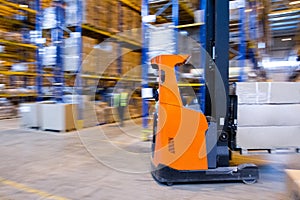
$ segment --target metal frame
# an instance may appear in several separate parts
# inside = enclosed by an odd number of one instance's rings
[[[37,75],[36,80],[37,96],[37,100],[38,102],[43,100],[43,92],[42,88],[43,80],[43,75],[42,56],[40,52],[42,47],[42,44],[38,44],[38,47],[36,51],[36,63]],[[38,38],[42,38],[42,20],[41,11],[42,11],[41,7],[40,0],[36,0],[36,12],[37,10],[36,17],[36,26],[35,28],[38,34]]]
[[[118,72],[120,76],[122,73],[122,67],[123,69],[122,62],[122,46],[121,42],[118,42],[117,56],[117,60]],[[123,32],[123,15],[122,2],[120,1],[118,1],[118,8],[119,12],[118,19],[119,24],[118,25],[119,32]]]
[[[77,120],[80,121],[84,120],[83,119],[83,117],[84,103],[82,97],[82,91],[83,87],[81,70],[82,64],[82,29],[83,13],[83,9],[82,11],[83,4],[82,0],[77,0],[78,16],[79,14],[79,21],[76,27],[75,26],[75,31],[80,34],[80,37],[78,38],[79,50],[79,57],[77,65],[76,78],[76,85],[75,85],[78,96],[78,109],[77,107],[78,115]],[[79,124],[81,125],[79,126],[83,126],[83,122]]]
[[[149,4],[148,0],[142,0],[142,8],[141,12],[142,20],[142,63],[142,88],[147,88],[148,86],[148,59],[149,59],[147,54],[148,52],[149,40],[147,32],[147,23],[142,18],[149,15]],[[145,98],[142,101],[142,110],[143,124],[143,128],[146,129],[148,128],[148,120],[147,118],[149,114],[148,111],[148,104]]]
[[[240,83],[241,82],[245,81],[245,68],[246,50],[246,32],[245,18],[246,20],[245,11],[245,6],[241,6],[241,7],[239,10],[240,19],[239,28],[240,34],[239,51],[240,55],[239,59],[239,63],[240,71],[238,79]]]
[[[200,107],[203,112],[205,112],[205,108],[206,106],[205,102],[206,96],[205,77],[205,70],[207,62],[206,55],[206,51],[204,51],[207,47],[207,35],[206,37],[207,31],[207,23],[204,23],[200,28],[200,43],[203,50],[199,52],[201,52],[202,66],[201,66],[204,70],[203,76],[204,77],[200,78],[200,84],[203,86],[200,86],[200,91],[201,95],[200,100]],[[207,0],[200,0],[200,10],[203,10],[204,13],[203,13],[205,20],[208,12],[207,9]]]
[[[54,72],[55,87],[54,94],[55,98],[57,102],[63,102],[62,96],[63,98],[64,78],[64,74],[62,58],[62,44],[64,32],[63,32],[62,28],[64,25],[64,14],[62,6],[63,6],[63,2],[64,1],[60,0],[56,2],[56,18],[57,24],[56,28],[52,29],[51,31],[51,35],[52,41],[56,47],[57,54],[56,57],[56,64]]]

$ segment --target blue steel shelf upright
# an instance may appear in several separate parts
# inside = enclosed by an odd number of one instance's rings
[[[149,37],[147,32],[148,24],[144,19],[145,17],[149,15],[149,1],[147,0],[142,0],[141,17],[142,15],[142,88],[147,88],[148,86],[148,64],[149,60],[148,56],[149,42]],[[148,111],[148,105],[146,100],[144,98],[142,101],[142,108],[143,124],[143,128],[145,131],[148,127],[148,122],[147,118],[149,114]]]
[[[60,0],[55,3],[56,17],[56,28],[52,29],[51,32],[51,37],[52,41],[56,47],[56,53],[57,51],[56,58],[56,65],[54,69],[54,78],[55,86],[54,95],[57,102],[63,102],[63,98],[64,82],[64,73],[62,57],[62,47],[64,36],[64,32],[62,28],[63,26],[64,28],[64,15],[63,2],[64,1]]]
[[[41,48],[42,50],[42,44],[37,44],[38,47],[36,51],[36,63],[37,75],[36,80],[37,96],[37,100],[38,102],[43,100],[43,93],[42,89],[43,79],[43,72]],[[42,12],[40,0],[36,0],[36,12],[37,10],[36,17],[36,25],[35,27],[37,35],[37,38],[42,38]]]
[[[78,117],[77,119],[79,123],[79,127],[82,128],[83,124],[83,115],[84,105],[82,97],[82,93],[83,87],[81,70],[82,64],[82,28],[83,16],[83,12],[82,7],[83,9],[83,4],[82,0],[76,0],[78,12],[77,11],[78,17],[79,15],[78,21],[75,27],[75,31],[79,34],[79,37],[77,38],[79,46],[79,56],[77,64],[76,62],[77,67],[76,74],[76,85],[75,85],[78,96]]]
[[[246,19],[245,10],[245,4],[240,6],[239,11],[240,22],[239,23],[239,33],[240,37],[239,46],[239,51],[240,55],[239,62],[240,71],[238,79],[240,83],[241,82],[245,81],[245,67],[246,51],[247,47],[246,38],[246,27],[245,23]]]
[[[204,70],[202,77],[201,79],[200,77],[200,84],[203,86],[200,86],[200,107],[202,111],[205,111],[205,102],[206,96],[205,77],[205,72]],[[199,34],[200,32],[200,37],[199,41],[201,45],[202,49],[206,50],[207,39],[206,35],[207,29],[206,23],[204,23],[200,28]],[[203,17],[205,18],[207,14],[207,0],[200,0],[200,2],[199,6],[203,13]],[[205,70],[207,61],[206,58],[206,51],[201,51],[202,64],[201,68]]]

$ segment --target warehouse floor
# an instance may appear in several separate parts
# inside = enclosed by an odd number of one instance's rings
[[[276,155],[243,156],[236,154],[233,161],[234,164],[249,162],[259,165],[261,178],[258,183],[251,185],[246,185],[242,183],[230,183],[180,184],[169,187],[155,182],[149,172],[149,154],[150,142],[140,142],[141,128],[136,124],[128,123],[121,129],[115,124],[101,126],[85,129],[79,132],[59,133],[26,129],[19,126],[18,119],[0,121],[0,157],[1,161],[0,168],[0,200],[11,200],[36,199],[55,199],[59,200],[68,199],[137,199],[210,199],[227,200],[237,199],[241,200],[252,199],[287,199],[286,195],[285,176],[284,169],[290,168],[295,169],[300,169],[300,154]]]

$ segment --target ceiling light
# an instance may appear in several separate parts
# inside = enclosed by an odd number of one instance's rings
[[[28,8],[28,5],[21,5],[23,4],[19,5],[19,7],[24,8]]]
[[[284,38],[280,40],[284,42],[285,41],[291,41],[293,39],[291,38]]]
[[[290,2],[289,5],[293,5],[298,4],[300,3],[300,1],[292,1],[294,2]]]

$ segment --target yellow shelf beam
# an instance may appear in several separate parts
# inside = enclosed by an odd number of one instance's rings
[[[204,23],[192,23],[194,24],[189,24],[176,26],[174,27],[180,29],[181,28],[185,28],[199,26],[204,25]]]
[[[23,76],[21,75],[28,76],[35,76],[38,74],[29,72],[23,72],[9,71],[0,71],[0,74],[5,75],[9,75],[7,76],[12,75],[16,75]]]
[[[2,53],[0,53],[0,57],[9,58],[14,59],[16,59],[20,56],[10,54]]]
[[[5,58],[13,59],[26,60],[28,62],[35,62],[35,60],[33,59],[27,59],[21,56],[13,54],[2,53],[2,55],[0,52],[0,57]]]
[[[124,78],[116,77],[112,77],[106,76],[96,75],[82,74],[81,76],[82,78],[93,79],[99,79],[114,80],[128,81],[141,82],[142,80],[142,79],[127,77],[129,78],[125,77]]]
[[[198,83],[178,83],[178,86],[181,87],[197,87],[204,86],[204,84]]]
[[[38,74],[33,72],[24,72],[8,71],[0,71],[0,74],[10,76],[14,75],[17,76],[38,76]],[[55,75],[51,74],[42,74],[43,77],[52,77]]]
[[[30,25],[21,21],[13,19],[7,18],[6,16],[4,17],[0,17],[0,23],[4,22],[5,23],[7,22],[11,24],[20,25],[24,27],[24,26],[32,29],[35,27],[32,25]]]
[[[81,76],[82,78],[95,79],[100,79],[115,80],[120,80],[120,78],[118,77],[110,77],[106,76],[96,75],[82,74]]]
[[[6,40],[2,39],[0,39],[0,43],[8,45],[17,46],[24,47],[28,48],[37,49],[37,46],[31,44],[27,44],[16,42]]]
[[[122,3],[127,6],[133,9],[138,12],[141,12],[141,8],[138,6],[137,6],[130,1],[128,0],[120,0],[121,2]]]
[[[86,24],[83,24],[82,27],[83,28],[90,31],[103,35],[108,37],[113,38],[119,41],[123,42],[139,47],[141,47],[141,44],[137,42],[133,41],[129,38],[122,37],[110,32],[98,29],[94,27],[90,26]]]
[[[115,80],[121,80],[132,81],[136,81],[140,82],[142,80],[140,79],[127,77],[129,78],[127,78],[113,77],[97,75],[81,74],[82,79],[83,78],[92,79],[98,79]],[[9,76],[13,75],[18,76],[38,76],[38,74],[34,72],[25,72],[7,71],[0,71],[0,74]],[[46,77],[52,77],[55,75],[51,74],[44,74],[41,76]],[[77,74],[64,74],[65,77],[73,76]]]
[[[35,14],[38,12],[35,10],[31,9],[27,7],[24,7],[19,4],[12,3],[5,0],[0,0],[0,4],[1,3],[16,9],[25,11],[29,13]]]
[[[24,93],[18,94],[11,94],[3,93],[5,94],[0,94],[1,99],[2,98],[17,97],[35,97],[38,95],[33,93],[31,94],[22,94]]]
[[[0,20],[0,22],[8,22],[12,24],[23,25],[24,23],[20,21],[16,20],[3,17],[1,17]]]

